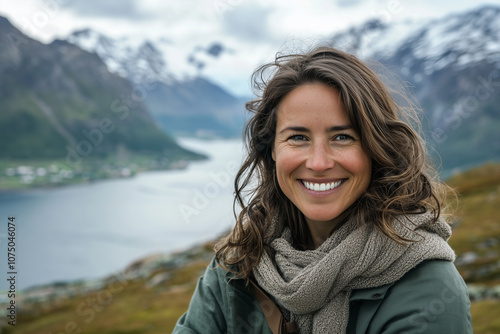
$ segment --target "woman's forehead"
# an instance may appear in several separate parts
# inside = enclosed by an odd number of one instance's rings
[[[282,100],[277,109],[277,125],[289,125],[295,123],[310,123],[318,121],[326,122],[322,125],[326,127],[337,126],[346,126],[350,125],[350,121],[346,113],[340,100],[339,92],[336,88],[322,84],[315,83],[302,85],[289,92]]]

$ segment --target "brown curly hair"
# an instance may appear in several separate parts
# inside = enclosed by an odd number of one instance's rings
[[[255,113],[245,127],[245,142],[248,154],[236,176],[234,208],[238,205],[242,208],[233,230],[216,245],[216,259],[221,266],[247,279],[252,276],[252,270],[258,263],[264,251],[271,251],[268,243],[281,232],[272,229],[272,220],[278,220],[290,228],[294,245],[298,249],[307,249],[313,243],[303,214],[284,194],[278,184],[272,153],[276,128],[278,107],[283,98],[294,89],[304,84],[321,83],[335,88],[339,91],[341,101],[351,123],[359,135],[363,148],[372,161],[372,177],[367,191],[349,208],[342,214],[344,220],[353,219],[359,224],[373,224],[389,237],[399,242],[409,241],[397,235],[392,223],[397,216],[428,211],[433,212],[435,219],[439,218],[446,195],[450,189],[438,181],[428,159],[423,140],[410,124],[419,126],[414,105],[410,100],[409,107],[403,108],[398,105],[377,75],[364,63],[352,55],[330,47],[319,47],[305,54],[277,55],[275,61],[257,68],[252,77],[255,89],[262,92],[261,97],[246,104],[247,110]]]

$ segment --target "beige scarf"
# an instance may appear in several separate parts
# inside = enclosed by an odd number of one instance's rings
[[[432,214],[427,213],[400,218],[394,222],[395,230],[402,236],[415,242],[401,245],[389,238],[369,223],[358,228],[352,221],[346,223],[337,230],[317,249],[302,251],[295,249],[291,246],[291,234],[289,228],[284,228],[281,237],[275,239],[270,243],[276,252],[274,262],[267,254],[263,255],[259,264],[253,271],[258,284],[275,299],[289,320],[296,322],[300,334],[313,333],[345,333],[349,317],[349,299],[352,290],[381,286],[396,281],[422,261],[429,259],[439,259],[453,261],[456,255],[447,243],[451,234],[451,227],[441,219],[434,223]]]

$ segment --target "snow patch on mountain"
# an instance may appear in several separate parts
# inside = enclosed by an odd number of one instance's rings
[[[171,84],[177,81],[193,80],[207,64],[214,61],[225,49],[221,43],[213,43],[205,49],[199,46],[188,55],[184,49],[177,47],[165,37],[154,41],[146,40],[133,40],[126,37],[119,39],[113,39],[90,29],[85,29],[74,32],[67,37],[68,42],[72,43],[87,51],[97,53],[106,64],[109,70],[122,76],[137,84],[148,82],[160,82]]]
[[[403,74],[409,73],[409,65],[418,62],[422,63],[423,74],[428,75],[451,65],[463,68],[486,59],[491,62],[500,60],[500,38],[498,32],[500,28],[500,7],[487,6],[477,10],[433,20],[395,22],[390,24],[386,24],[378,20],[369,21],[364,24],[334,35],[331,40],[334,45],[356,54],[362,58],[373,58],[384,62],[398,56],[405,66],[401,70]]]

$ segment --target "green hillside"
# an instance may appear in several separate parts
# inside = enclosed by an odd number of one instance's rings
[[[90,286],[84,282],[66,284],[25,292],[23,306],[19,314],[17,327],[4,328],[3,332],[28,334],[43,333],[69,333],[73,332],[122,334],[129,333],[170,333],[178,318],[187,308],[198,278],[202,274],[212,255],[212,245],[208,244],[169,256],[155,256],[138,261],[132,264],[117,276],[112,276],[101,282],[99,286]],[[500,260],[500,225],[498,221],[500,214],[500,165],[489,164],[452,177],[448,182],[460,192],[460,209],[450,242],[457,254],[457,266],[469,286],[473,301],[471,309],[473,320],[475,334],[500,333],[500,295],[499,291],[500,279],[500,272],[498,264]]]
[[[181,167],[189,160],[202,159],[206,157],[181,147],[173,138],[161,130],[150,115],[145,101],[150,97],[147,88],[134,86],[126,79],[108,71],[102,60],[94,53],[87,52],[68,42],[57,40],[47,45],[32,39],[23,34],[6,19],[0,16],[0,131],[0,190],[8,190],[39,186],[49,186],[121,176],[127,176],[146,169],[165,169]]]
[[[459,190],[460,198],[460,209],[458,213],[458,218],[450,243],[457,253],[457,267],[468,285],[473,302],[471,311],[473,319],[474,333],[500,333],[500,287],[500,164],[487,164],[479,168],[476,168],[452,177],[447,183]]]

